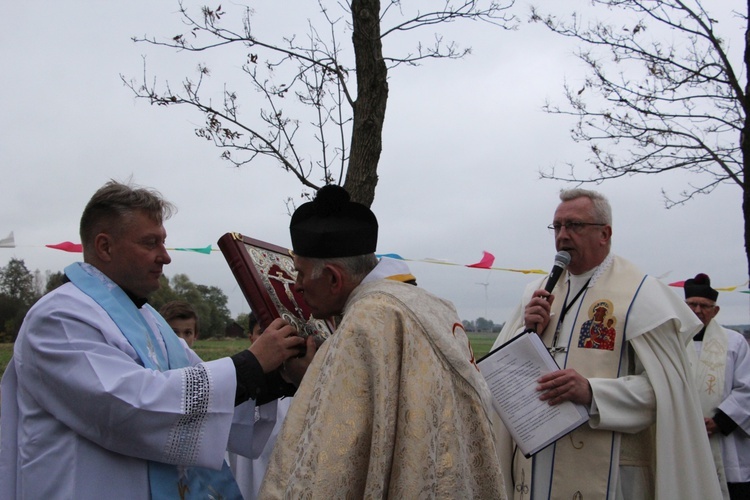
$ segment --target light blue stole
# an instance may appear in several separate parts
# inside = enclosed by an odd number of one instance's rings
[[[187,355],[182,344],[177,336],[162,317],[148,304],[142,306],[149,310],[156,321],[166,350],[166,357],[151,327],[133,302],[122,289],[94,267],[84,263],[75,263],[65,268],[65,273],[72,283],[101,306],[108,314],[137,353],[145,368],[162,371],[188,367],[189,363]],[[241,493],[225,460],[221,471],[200,467],[184,467],[164,463],[149,461],[149,477],[151,489],[151,498],[156,499],[242,499]]]

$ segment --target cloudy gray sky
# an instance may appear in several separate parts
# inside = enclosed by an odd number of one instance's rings
[[[169,247],[201,247],[213,244],[225,232],[235,231],[283,246],[289,246],[287,209],[283,200],[300,192],[297,181],[267,160],[238,171],[219,159],[219,151],[193,134],[203,117],[188,109],[160,109],[135,99],[118,75],[140,76],[145,54],[151,74],[178,82],[179,76],[193,73],[197,59],[210,64],[215,80],[236,78],[243,60],[217,52],[196,57],[131,42],[133,35],[170,36],[180,31],[176,0],[132,0],[124,3],[71,0],[56,2],[6,2],[0,21],[0,52],[5,69],[0,75],[0,163],[2,170],[0,238],[14,230],[17,248],[0,250],[0,266],[14,257],[23,259],[30,269],[58,271],[81,256],[43,247],[68,240],[76,242],[79,214],[91,194],[111,177],[157,188],[180,209],[167,225]],[[560,100],[563,81],[582,82],[583,68],[574,55],[575,47],[536,26],[524,23],[514,33],[471,23],[456,34],[463,45],[473,47],[472,55],[461,61],[436,61],[419,68],[400,68],[392,73],[379,182],[373,207],[381,225],[378,253],[397,253],[408,259],[422,286],[454,302],[463,320],[484,316],[501,323],[515,306],[529,275],[418,262],[429,257],[466,265],[480,260],[483,249],[496,255],[495,267],[549,269],[556,250],[548,230],[562,183],[539,179],[538,169],[570,161],[583,164],[587,148],[569,140],[570,121],[541,112],[544,99]],[[729,184],[682,207],[664,210],[661,188],[677,193],[690,181],[683,175],[620,179],[597,187],[610,198],[614,212],[614,251],[636,262],[642,269],[671,283],[706,271],[717,288],[745,284],[747,273],[742,235],[741,191]],[[229,297],[233,314],[249,310],[220,252],[209,255],[175,252],[165,274],[186,273],[194,282],[221,287]],[[749,295],[736,292],[720,294],[723,323],[750,323]],[[280,32],[305,18],[293,19],[302,1],[279,2],[288,16],[264,20],[263,27]],[[521,1],[516,10],[525,20],[529,8]],[[725,35],[741,44],[741,30]],[[566,0],[568,4],[584,8],[589,2]]]

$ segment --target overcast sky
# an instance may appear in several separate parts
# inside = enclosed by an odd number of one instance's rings
[[[78,242],[79,213],[95,190],[111,178],[156,188],[180,210],[166,225],[169,247],[204,247],[233,231],[286,247],[290,245],[285,198],[299,194],[298,182],[267,159],[239,170],[219,159],[220,151],[192,133],[204,117],[188,109],[158,108],[134,98],[118,76],[140,77],[145,54],[151,74],[177,81],[194,70],[196,60],[168,49],[132,43],[130,36],[168,37],[180,31],[176,0],[132,0],[125,2],[71,1],[6,2],[0,21],[0,53],[4,66],[0,76],[0,163],[2,170],[0,239],[14,230],[17,248],[0,250],[0,266],[13,257],[23,259],[29,269],[58,271],[82,256],[43,247],[64,241]],[[462,61],[432,61],[419,68],[400,68],[390,73],[390,91],[374,210],[380,222],[378,253],[397,253],[408,259],[420,285],[454,302],[463,320],[484,316],[498,323],[506,319],[532,275],[417,262],[428,257],[465,265],[477,262],[485,249],[496,256],[495,267],[549,269],[556,251],[548,229],[563,183],[539,179],[539,169],[566,162],[584,163],[587,148],[569,139],[570,120],[541,112],[545,99],[561,102],[563,81],[580,82],[585,76],[572,46],[536,25],[523,24],[514,32],[472,24],[465,26],[458,40],[474,52]],[[638,264],[645,271],[670,283],[707,272],[716,287],[744,285],[748,276],[742,237],[741,190],[729,184],[682,207],[665,210],[661,188],[677,194],[690,179],[676,174],[611,181],[596,188],[608,196],[614,211],[613,250]],[[164,269],[167,276],[185,272],[193,282],[221,287],[229,297],[233,315],[250,310],[221,254],[172,253],[172,264]],[[750,323],[749,294],[721,293],[719,319],[726,324]],[[238,74],[242,60],[217,53],[201,55],[214,71],[211,78]],[[281,31],[291,24],[300,1],[279,2],[289,17],[264,20],[264,28]],[[515,11],[525,19],[529,8],[521,1]],[[724,35],[741,45],[741,30]],[[568,4],[585,7],[589,2],[569,0]]]

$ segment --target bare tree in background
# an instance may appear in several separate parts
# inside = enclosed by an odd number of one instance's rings
[[[582,87],[565,85],[566,107],[548,104],[544,107],[547,112],[576,116],[578,121],[572,132],[572,139],[590,144],[592,168],[568,168],[542,172],[542,177],[584,183],[602,181],[635,174],[654,174],[678,170],[690,174],[686,189],[675,196],[664,192],[667,208],[686,202],[696,195],[710,193],[721,183],[734,183],[742,189],[746,252],[750,271],[750,193],[744,184],[750,158],[750,143],[746,140],[748,128],[748,67],[750,60],[749,2],[736,4],[737,11],[731,11],[725,2],[686,0],[590,0],[595,7],[607,7],[606,13],[617,19],[613,24],[597,21],[586,24],[577,13],[562,20],[533,8],[532,21],[541,22],[554,32],[584,42],[578,54],[591,73]],[[718,32],[718,28],[736,19],[742,20],[742,30]],[[732,40],[740,46],[730,47]]]
[[[196,76],[185,78],[177,89],[167,82],[161,85],[147,75],[145,64],[142,81],[122,78],[136,95],[160,106],[189,105],[205,114],[205,125],[196,130],[196,134],[211,141],[223,151],[221,157],[240,168],[259,157],[271,157],[309,189],[315,190],[327,183],[343,184],[355,201],[371,205],[374,199],[388,94],[388,70],[401,65],[415,66],[428,59],[454,59],[463,57],[471,52],[431,31],[428,43],[412,37],[435,26],[456,22],[477,21],[512,29],[515,19],[507,12],[515,0],[471,0],[409,1],[352,0],[341,2],[318,0],[320,19],[309,21],[306,37],[291,33],[273,40],[256,37],[253,29],[262,23],[284,26],[285,19],[256,19],[252,8],[246,7],[242,19],[232,18],[220,7],[202,7],[198,16],[180,2],[179,12],[186,27],[185,32],[162,40],[150,37],[134,38],[134,40],[191,52],[211,51],[238,45],[245,48],[247,57],[241,67],[257,94],[241,98],[237,90],[225,86],[219,103],[206,98],[204,88],[211,72],[207,66],[200,65]],[[415,43],[410,47],[395,40],[388,45],[397,53],[384,55],[383,42],[400,35]],[[312,152],[299,145],[308,143],[312,136],[319,146]],[[262,97],[262,105],[255,104],[258,94]],[[351,48],[341,42],[351,39]],[[290,10],[285,16],[295,16]]]

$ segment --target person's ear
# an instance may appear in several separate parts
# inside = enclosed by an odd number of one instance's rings
[[[112,260],[112,253],[113,239],[110,234],[104,233],[100,233],[95,236],[94,241],[94,247],[95,253],[97,257],[100,261],[109,262]]]
[[[329,264],[326,264],[323,270],[323,272],[327,280],[328,287],[330,292],[335,295],[340,292],[344,285],[344,275],[341,269],[337,266]]]

